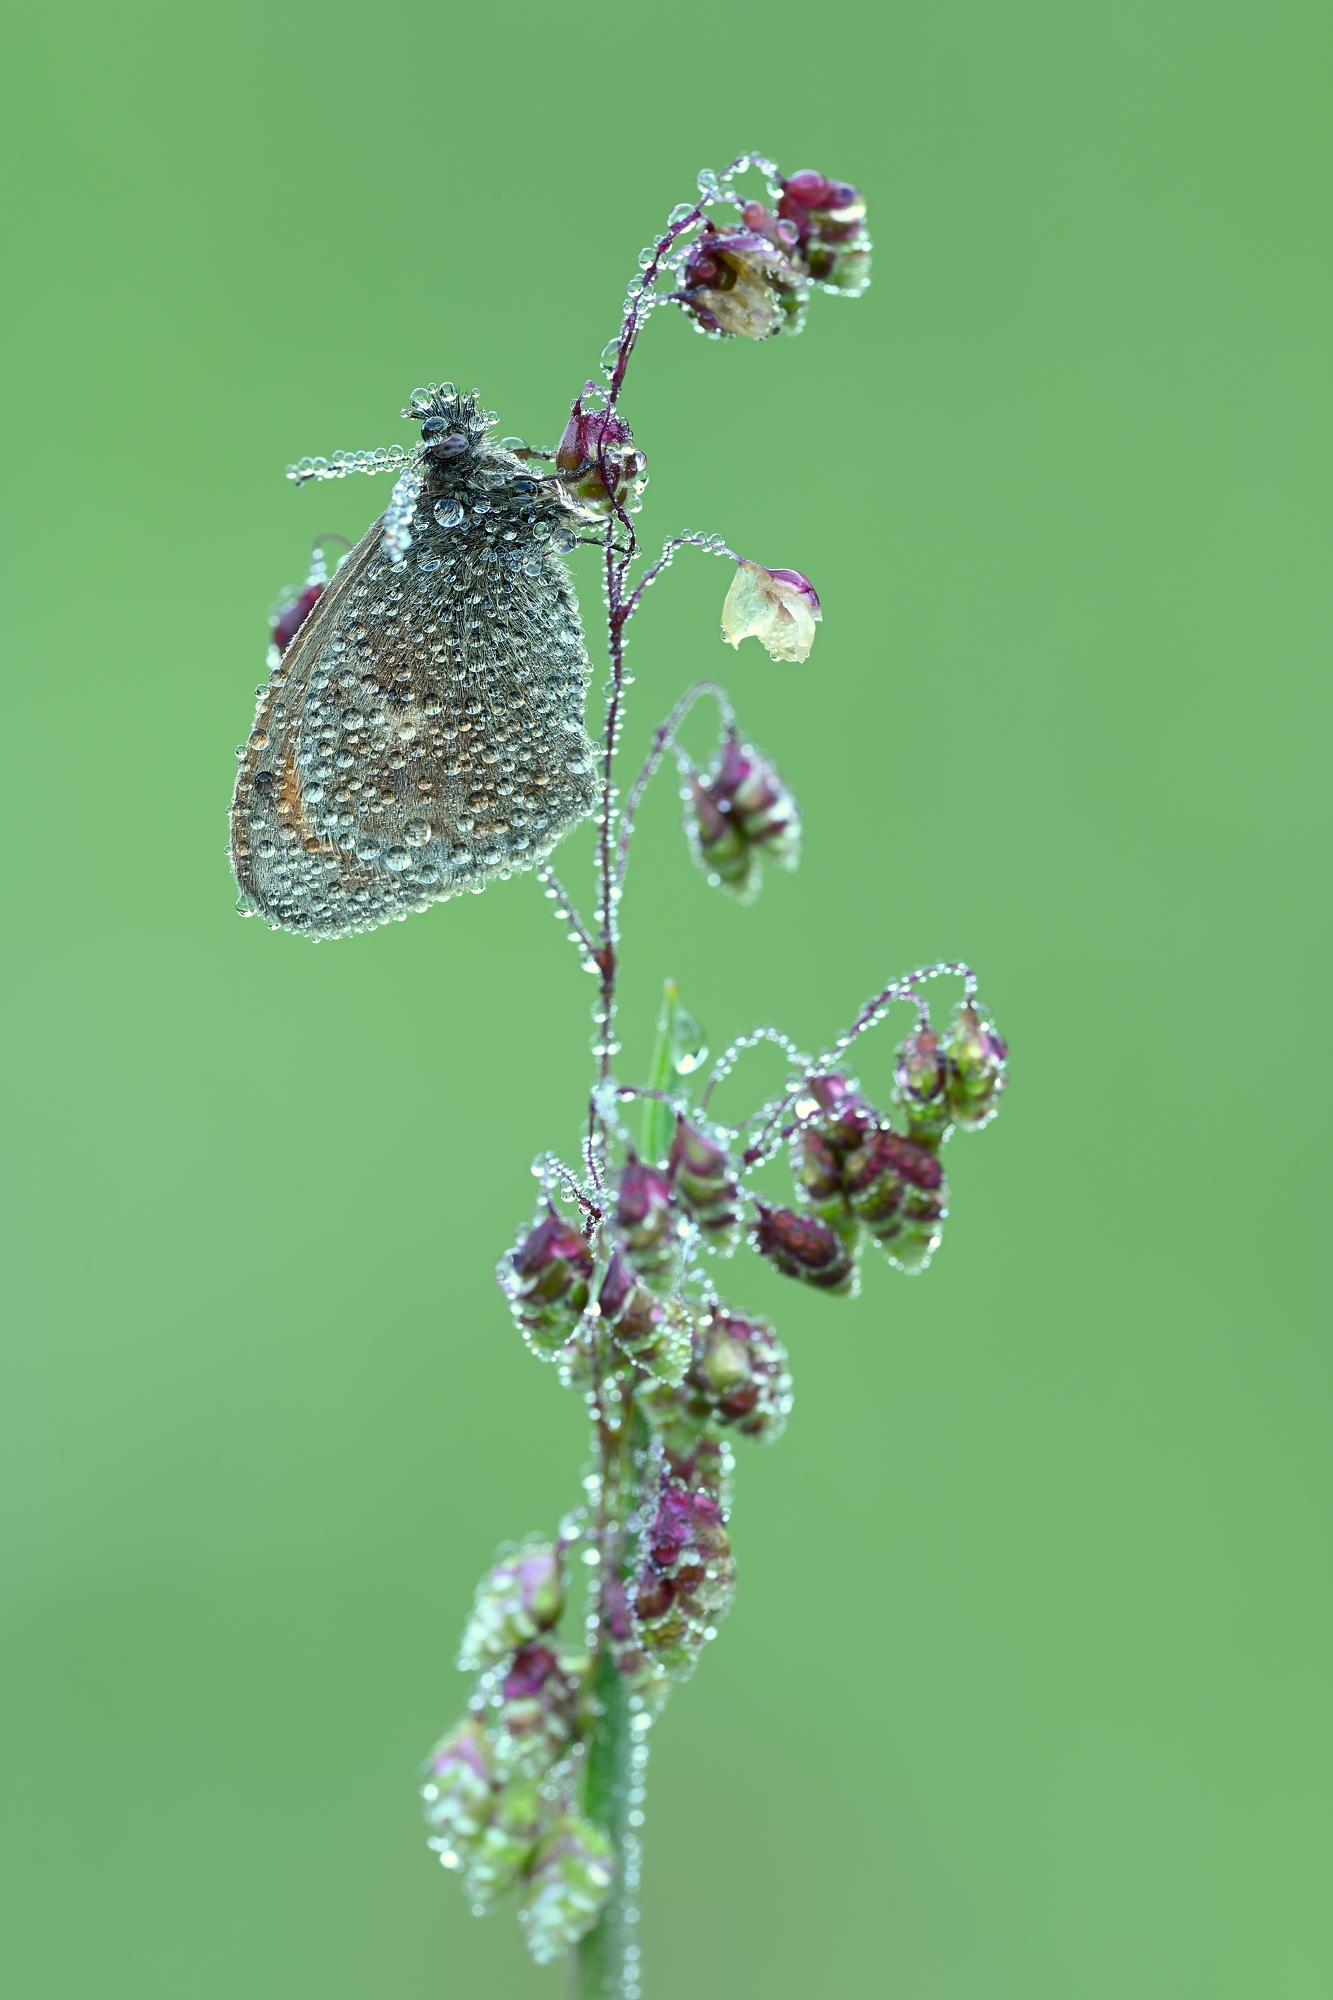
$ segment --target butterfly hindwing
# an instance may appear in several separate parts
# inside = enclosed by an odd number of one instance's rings
[[[568,517],[562,495],[534,480],[521,459],[484,444],[426,488],[416,506],[404,559],[391,558],[378,522],[345,561],[275,668],[242,760],[232,812],[232,857],[242,896],[273,925],[320,939],[368,929],[538,861],[593,806],[594,753],[582,720],[590,668],[572,585],[551,536]]]

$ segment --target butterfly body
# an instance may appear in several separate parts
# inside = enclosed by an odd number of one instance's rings
[[[595,753],[582,722],[590,669],[574,592],[558,549],[569,547],[574,516],[558,483],[535,478],[524,459],[487,441],[488,421],[470,398],[444,395],[422,410],[424,447],[396,489],[388,511],[348,556],[287,647],[260,695],[231,810],[231,856],[243,907],[277,927],[320,940],[370,929],[540,861],[593,804]]]

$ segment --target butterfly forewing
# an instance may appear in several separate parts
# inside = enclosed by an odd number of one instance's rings
[[[542,859],[594,802],[594,754],[582,721],[590,668],[573,589],[551,536],[569,519],[562,494],[533,480],[521,460],[485,444],[426,487],[411,522],[411,547],[397,563],[384,549],[378,522],[350,555],[285,652],[260,700],[232,806],[232,859],[243,902],[277,926],[321,939],[370,928]]]

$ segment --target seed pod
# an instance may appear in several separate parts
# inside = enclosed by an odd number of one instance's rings
[[[928,1026],[922,1026],[905,1038],[899,1049],[895,1077],[895,1098],[906,1118],[909,1139],[935,1151],[950,1132],[953,1116],[947,1092],[948,1064],[940,1048],[938,1035]]]
[[[1006,1079],[1007,1045],[991,1022],[983,1018],[970,1000],[956,1010],[946,1037],[946,1053],[950,1064],[946,1087],[953,1114],[964,1129],[981,1129],[995,1114],[998,1098]]]
[[[724,1254],[730,1254],[738,1237],[740,1190],[736,1168],[725,1147],[688,1120],[678,1116],[667,1165],[686,1212],[698,1226],[706,1242]]]
[[[445,1867],[457,1868],[480,1837],[492,1814],[494,1769],[491,1748],[481,1721],[471,1716],[460,1723],[435,1747],[426,1763],[421,1791],[426,1818],[433,1832],[430,1842]]]
[[[646,1654],[675,1678],[687,1678],[714,1626],[730,1605],[734,1582],[734,1569],[723,1509],[710,1493],[691,1489],[676,1479],[667,1479],[659,1493],[656,1512],[645,1533],[634,1605],[640,1643]]]
[[[670,1385],[681,1382],[690,1359],[690,1319],[684,1307],[677,1300],[659,1298],[641,1281],[624,1250],[615,1249],[599,1297],[600,1312],[620,1350],[651,1374]]]
[[[531,1859],[540,1833],[542,1814],[538,1784],[525,1778],[511,1781],[496,1795],[492,1818],[467,1855],[465,1885],[476,1906],[493,1902],[516,1882]]]
[[[797,805],[774,766],[752,748],[731,737],[706,775],[691,779],[686,827],[697,860],[713,881],[746,902],[756,894],[761,882],[760,853],[764,853],[784,867],[795,868],[799,853],[800,823]]]
[[[531,1957],[538,1963],[547,1963],[561,1956],[592,1928],[607,1900],[614,1878],[614,1851],[605,1833],[581,1816],[565,1812],[556,1819],[532,1859],[519,1917]]]
[[[496,1279],[509,1300],[515,1318],[531,1350],[544,1360],[555,1359],[576,1330],[588,1301],[593,1259],[587,1242],[573,1226],[557,1215],[544,1218],[496,1266]]]
[[[799,1215],[788,1207],[773,1208],[757,1202],[757,1220],[750,1237],[754,1248],[784,1274],[831,1292],[854,1295],[857,1277],[854,1248],[843,1234],[816,1217]]]
[[[657,1168],[633,1160],[616,1175],[614,1217],[619,1241],[635,1271],[653,1291],[669,1295],[681,1274],[684,1251],[683,1218],[676,1203],[674,1190],[668,1176]]]
[[[477,1588],[473,1609],[461,1642],[457,1665],[464,1671],[474,1671],[504,1658],[555,1625],[563,1609],[564,1593],[561,1551],[547,1543],[527,1543],[495,1566]]]

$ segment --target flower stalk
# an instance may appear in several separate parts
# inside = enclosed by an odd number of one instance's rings
[[[619,912],[639,802],[669,754],[678,765],[689,845],[711,884],[745,901],[760,889],[763,859],[794,867],[801,833],[797,805],[775,763],[740,734],[725,688],[700,680],[670,709],[622,806],[615,778],[625,709],[627,629],[682,547],[697,546],[735,565],[720,622],[728,644],[756,637],[774,661],[802,669],[825,611],[800,570],[758,564],[713,535],[680,533],[635,576],[646,461],[619,406],[648,315],[671,302],[707,337],[760,339],[800,330],[813,291],[856,296],[868,281],[869,244],[860,192],[810,169],[786,178],[763,156],[746,154],[700,185],[641,254],[619,331],[601,357],[608,386],[584,383],[555,452],[519,451],[546,462],[584,541],[599,545],[609,674],[597,763],[594,915],[586,921],[545,859],[537,874],[598,990],[593,1010],[595,1071],[582,1138],[582,1172],[547,1153],[534,1166],[542,1194],[535,1215],[497,1266],[497,1278],[528,1348],[586,1401],[592,1436],[584,1499],[562,1521],[558,1538],[505,1555],[481,1586],[460,1664],[479,1676],[469,1714],[433,1754],[423,1791],[440,1860],[461,1873],[478,1910],[511,1886],[534,1958],[568,1957],[576,2000],[641,2000],[638,1903],[648,1735],[674,1684],[691,1674],[731,1601],[732,1438],[772,1444],[793,1403],[786,1353],[773,1327],[730,1301],[749,1251],[826,1298],[856,1295],[864,1256],[920,1271],[939,1242],[947,1206],[939,1150],[954,1129],[978,1129],[992,1118],[1006,1079],[1007,1052],[963,964],[936,964],[887,983],[818,1057],[769,1026],[739,1037],[704,1071],[708,1051],[674,981],[666,981],[652,1060],[643,1085],[618,1080]],[[903,1002],[913,1010],[888,1109],[872,1105],[846,1067],[855,1042]],[[726,1125],[713,1122],[712,1097],[749,1050],[777,1045],[788,1066],[779,1095]],[[701,695],[717,702],[722,728],[713,757],[698,767],[679,736]],[[582,1647],[560,1642],[566,1573],[577,1563],[590,1578]],[[963,979],[963,997],[943,1031],[932,1028],[924,988],[948,974]],[[792,1200],[751,1183],[787,1147],[795,1170]],[[752,169],[765,178],[767,202],[740,195],[732,183]],[[637,1147],[624,1117],[631,1100],[643,1099]]]

